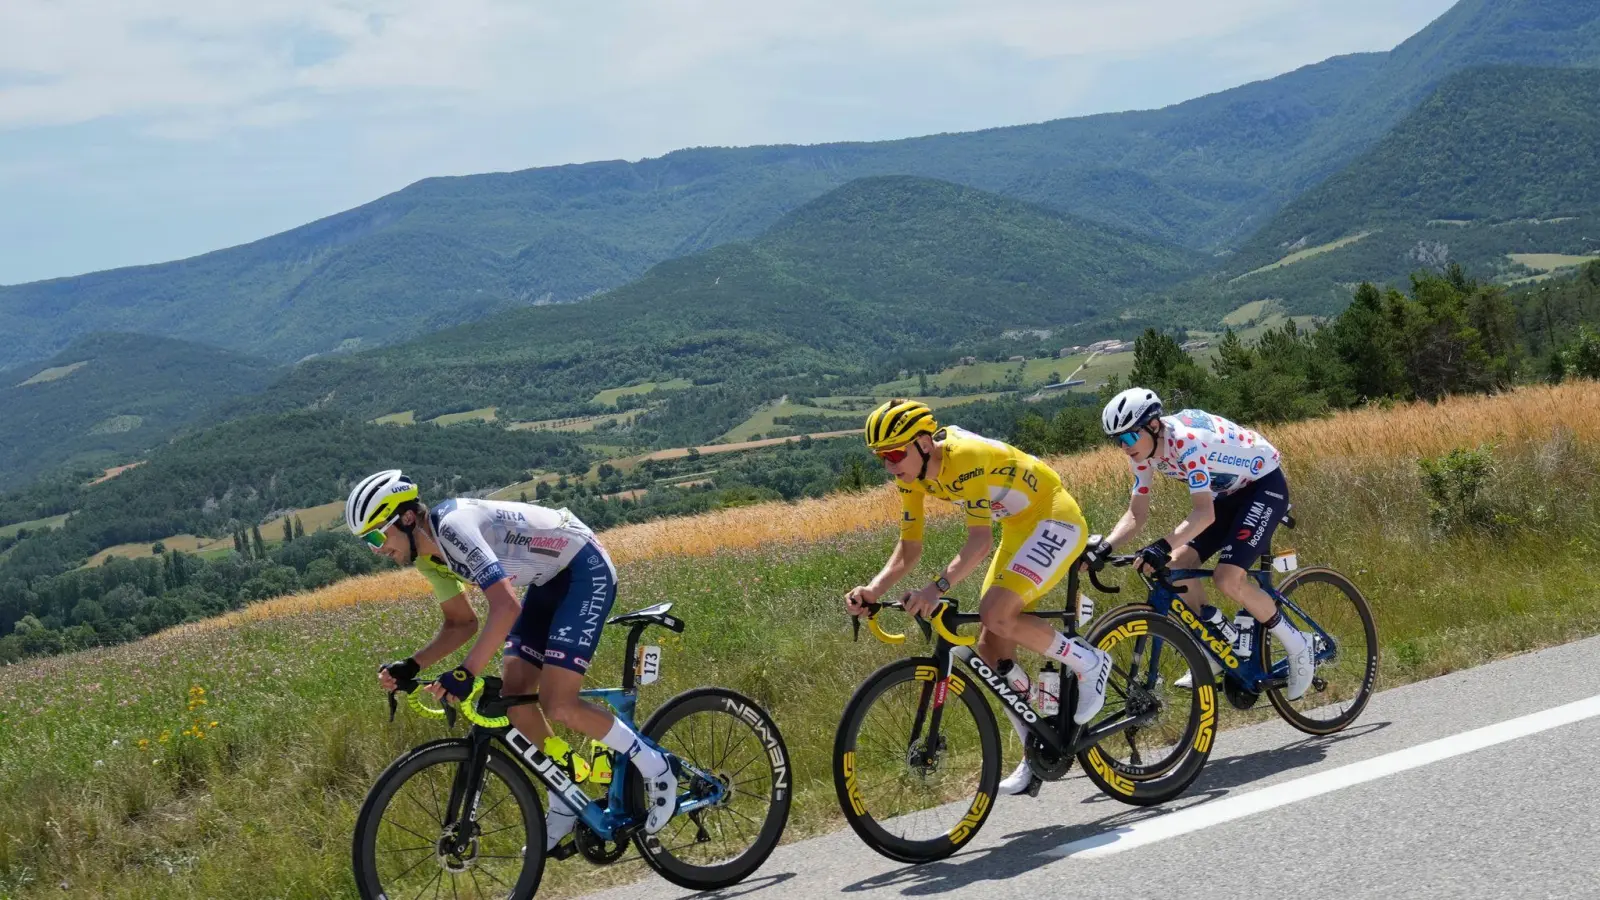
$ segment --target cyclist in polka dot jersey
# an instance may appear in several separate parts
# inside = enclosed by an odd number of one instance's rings
[[[1128,458],[1134,480],[1129,507],[1110,535],[1089,553],[1101,557],[1142,530],[1148,517],[1151,490],[1156,473],[1184,481],[1190,491],[1191,509],[1186,519],[1171,533],[1140,550],[1139,568],[1148,573],[1167,567],[1192,570],[1214,555],[1217,559],[1212,579],[1223,594],[1248,611],[1288,653],[1290,674],[1285,695],[1298,700],[1310,685],[1314,671],[1313,648],[1307,636],[1282,619],[1273,601],[1246,572],[1271,544],[1272,535],[1289,508],[1289,488],[1281,468],[1281,453],[1258,433],[1210,413],[1191,409],[1163,417],[1160,399],[1148,389],[1133,388],[1116,395],[1103,411],[1103,429]],[[1183,602],[1211,624],[1222,624],[1221,611],[1204,607],[1205,587],[1198,579],[1184,582]]]

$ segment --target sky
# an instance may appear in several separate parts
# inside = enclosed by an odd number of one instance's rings
[[[1452,0],[784,0],[167,0],[3,0],[0,4],[0,285],[182,258],[254,240],[375,199],[423,178],[609,159],[641,159],[684,147],[890,139],[1166,105],[1272,76],[1340,54],[1390,49],[1447,10]]]

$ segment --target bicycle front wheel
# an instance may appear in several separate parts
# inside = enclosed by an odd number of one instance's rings
[[[358,815],[353,842],[353,866],[360,895],[366,900],[421,896],[525,900],[534,896],[543,873],[545,831],[540,801],[524,769],[495,749],[490,751],[477,801],[453,827],[445,827],[452,797],[474,796],[463,774],[473,750],[467,741],[449,740],[415,750],[396,761],[379,777]]]
[[[980,689],[953,672],[946,685],[932,659],[902,659],[878,669],[858,688],[845,708],[836,736],[833,765],[837,794],[847,821],[867,845],[884,856],[901,862],[920,863],[946,858],[971,840],[990,813],[999,780],[1002,750],[996,720]],[[936,730],[932,724],[935,699],[944,701]]]
[[[1318,567],[1294,571],[1278,589],[1287,602],[1280,607],[1285,618],[1298,630],[1317,636],[1317,665],[1312,686],[1300,700],[1288,701],[1282,688],[1267,689],[1268,699],[1284,720],[1300,731],[1314,735],[1332,734],[1349,726],[1362,713],[1375,689],[1379,663],[1378,637],[1374,618],[1367,602],[1358,589],[1346,577],[1330,569]],[[1263,662],[1269,671],[1286,670],[1286,661],[1270,634],[1264,633],[1260,642]]]
[[[1113,725],[1126,725],[1078,754],[1088,777],[1108,796],[1131,805],[1145,806],[1163,803],[1181,794],[1197,777],[1208,759],[1217,726],[1216,693],[1204,652],[1183,628],[1145,604],[1121,606],[1098,622],[1085,640],[1112,655],[1113,663],[1104,708],[1087,727],[1091,731]],[[1174,686],[1187,673],[1193,681],[1194,690]]]
[[[666,879],[684,888],[713,891],[742,881],[762,865],[782,838],[792,801],[793,771],[787,750],[775,723],[755,701],[728,689],[713,687],[691,690],[670,699],[645,722],[643,733],[697,771],[680,780],[680,789],[690,799],[720,797],[715,803],[679,815],[657,835],[640,835],[634,840],[646,862]]]

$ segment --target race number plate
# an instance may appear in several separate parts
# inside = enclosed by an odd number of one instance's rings
[[[639,684],[646,685],[653,683],[659,679],[661,671],[661,650],[659,646],[644,646],[639,649],[636,670]]]
[[[1298,567],[1297,555],[1292,549],[1274,556],[1272,564],[1274,569],[1281,573],[1286,573],[1295,571]]]

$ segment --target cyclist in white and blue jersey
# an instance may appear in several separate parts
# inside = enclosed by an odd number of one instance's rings
[[[1183,481],[1190,488],[1191,511],[1173,532],[1140,550],[1139,568],[1148,573],[1167,566],[1192,570],[1214,555],[1218,556],[1212,580],[1223,594],[1248,611],[1283,647],[1290,665],[1286,697],[1298,700],[1310,686],[1315,670],[1311,638],[1283,619],[1272,599],[1247,572],[1267,547],[1289,507],[1289,488],[1281,468],[1281,453],[1258,433],[1203,410],[1183,410],[1172,416],[1164,416],[1160,399],[1153,391],[1134,387],[1115,396],[1103,410],[1102,428],[1128,458],[1133,480],[1129,508],[1108,537],[1089,552],[1101,557],[1142,529],[1148,517],[1151,487],[1156,473]],[[1205,597],[1203,584],[1193,579],[1183,583],[1182,601],[1200,616]],[[1215,614],[1210,624],[1221,624],[1220,614]]]
[[[545,717],[597,740],[633,763],[644,778],[649,805],[646,832],[657,833],[675,813],[677,782],[666,759],[612,712],[581,700],[578,694],[616,594],[616,570],[592,531],[567,509],[554,510],[531,504],[470,499],[449,499],[428,510],[421,504],[417,485],[397,470],[385,470],[360,481],[350,493],[345,510],[347,526],[382,555],[423,572],[441,603],[444,622],[434,639],[407,659],[380,667],[379,682],[388,691],[478,637],[462,663],[428,688],[437,696],[464,700],[499,648],[504,647],[503,678],[506,695],[540,694],[539,703],[512,706],[507,712],[516,728],[540,746],[552,732]],[[576,818],[562,803],[549,803],[546,843],[550,849],[574,829]],[[479,633],[478,618],[466,596],[466,584],[476,584],[489,603],[488,622]],[[527,589],[519,603],[516,589]]]

